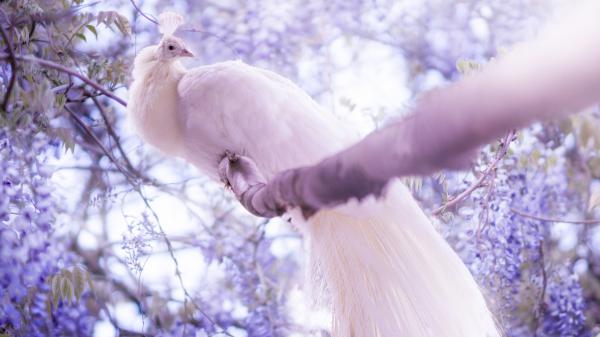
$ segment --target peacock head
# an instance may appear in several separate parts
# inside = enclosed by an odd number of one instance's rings
[[[194,55],[186,46],[184,41],[180,38],[173,36],[165,36],[162,40],[158,47],[159,60],[165,61],[174,60],[181,57],[193,57]]]
[[[186,46],[183,40],[173,35],[179,27],[183,25],[185,21],[183,17],[177,13],[168,11],[160,14],[158,20],[160,32],[164,35],[158,47],[158,60],[165,61],[175,60],[181,57],[193,57],[193,55]]]

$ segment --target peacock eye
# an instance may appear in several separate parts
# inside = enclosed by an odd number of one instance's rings
[[[168,50],[172,50],[171,51],[175,49],[176,48],[172,45],[169,45],[168,48]]]

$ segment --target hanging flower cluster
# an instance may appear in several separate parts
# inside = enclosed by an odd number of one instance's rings
[[[11,336],[44,336],[51,335],[74,336],[91,336],[96,319],[87,310],[82,295],[83,289],[76,292],[74,283],[54,277],[64,269],[71,267],[77,260],[55,236],[55,215],[59,209],[49,181],[52,171],[46,164],[46,156],[56,144],[51,144],[46,135],[30,127],[18,130],[0,129],[0,315],[0,331],[6,331]],[[81,281],[86,277],[81,273]],[[57,298],[53,299],[55,293]]]

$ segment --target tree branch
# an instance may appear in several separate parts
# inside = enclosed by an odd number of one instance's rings
[[[3,26],[0,23],[0,33],[6,44],[7,45],[8,55],[7,54],[11,67],[11,75],[6,91],[2,105],[2,110],[7,111],[10,99],[16,80],[16,76],[17,68],[16,59],[12,43],[10,39]]]
[[[14,55],[14,58],[17,60],[35,63],[40,65],[46,67],[57,70],[64,73],[71,75],[79,79],[88,85],[102,93],[106,96],[112,99],[121,105],[125,107],[127,106],[126,101],[121,98],[117,96],[112,92],[107,90],[100,84],[77,72],[67,68],[62,65],[57,63],[32,56]],[[0,59],[10,59],[10,55],[6,53],[0,53]]]
[[[456,196],[449,199],[449,201],[432,212],[432,215],[438,215],[445,210],[452,207],[466,198],[474,191],[480,187],[483,186],[485,181],[491,174],[496,168],[498,164],[506,155],[511,142],[514,135],[516,131],[514,131],[507,135],[504,139],[498,152],[495,158],[491,164],[487,168],[483,173],[479,179],[468,188]]]
[[[90,97],[98,109],[102,117],[108,133],[113,139],[120,154],[124,161],[127,168],[133,173],[138,176],[141,176],[141,173],[134,167],[129,158],[127,154],[123,148],[119,137],[113,127],[108,117],[108,115],[105,109],[97,98],[93,96]]]
[[[64,108],[75,121],[96,144],[102,151],[115,165],[120,172],[128,179],[136,178],[130,172],[126,170],[118,160],[114,156],[110,150],[106,148],[90,127],[82,121],[80,117],[71,109],[65,105]]]
[[[397,121],[370,134],[360,142],[314,165],[283,171],[267,183],[253,167],[251,158],[239,157],[244,160],[231,161],[227,156],[221,163],[221,175],[230,182],[235,193],[245,207],[255,214],[268,217],[281,214],[287,209],[299,207],[307,217],[322,208],[333,207],[354,198],[361,200],[370,195],[381,196],[390,180],[400,176],[429,174],[441,169],[454,169],[466,166],[477,148],[514,129],[521,128],[539,120],[547,120],[576,112],[596,102],[600,95],[600,25],[596,12],[600,12],[600,1],[587,1],[573,12],[564,16],[561,23],[553,25],[535,41],[520,46],[502,58],[489,64],[482,72],[465,77],[453,85],[427,93],[417,104],[416,113],[405,120]]]
[[[151,17],[147,14],[143,12],[135,2],[134,0],[130,0],[130,1],[137,13],[138,13],[152,23],[156,24],[157,25],[159,24],[157,19]]]
[[[530,214],[520,210],[511,207],[511,212],[512,212],[520,216],[532,219],[541,221],[559,223],[559,222],[573,224],[579,224],[588,225],[599,224],[600,220],[569,220],[550,217],[541,216]]]

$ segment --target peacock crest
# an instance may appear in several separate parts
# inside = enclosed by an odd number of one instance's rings
[[[184,17],[175,12],[168,11],[160,14],[158,19],[159,23],[159,30],[162,35],[163,33],[163,38],[169,36],[173,35],[178,28],[185,23]]]

